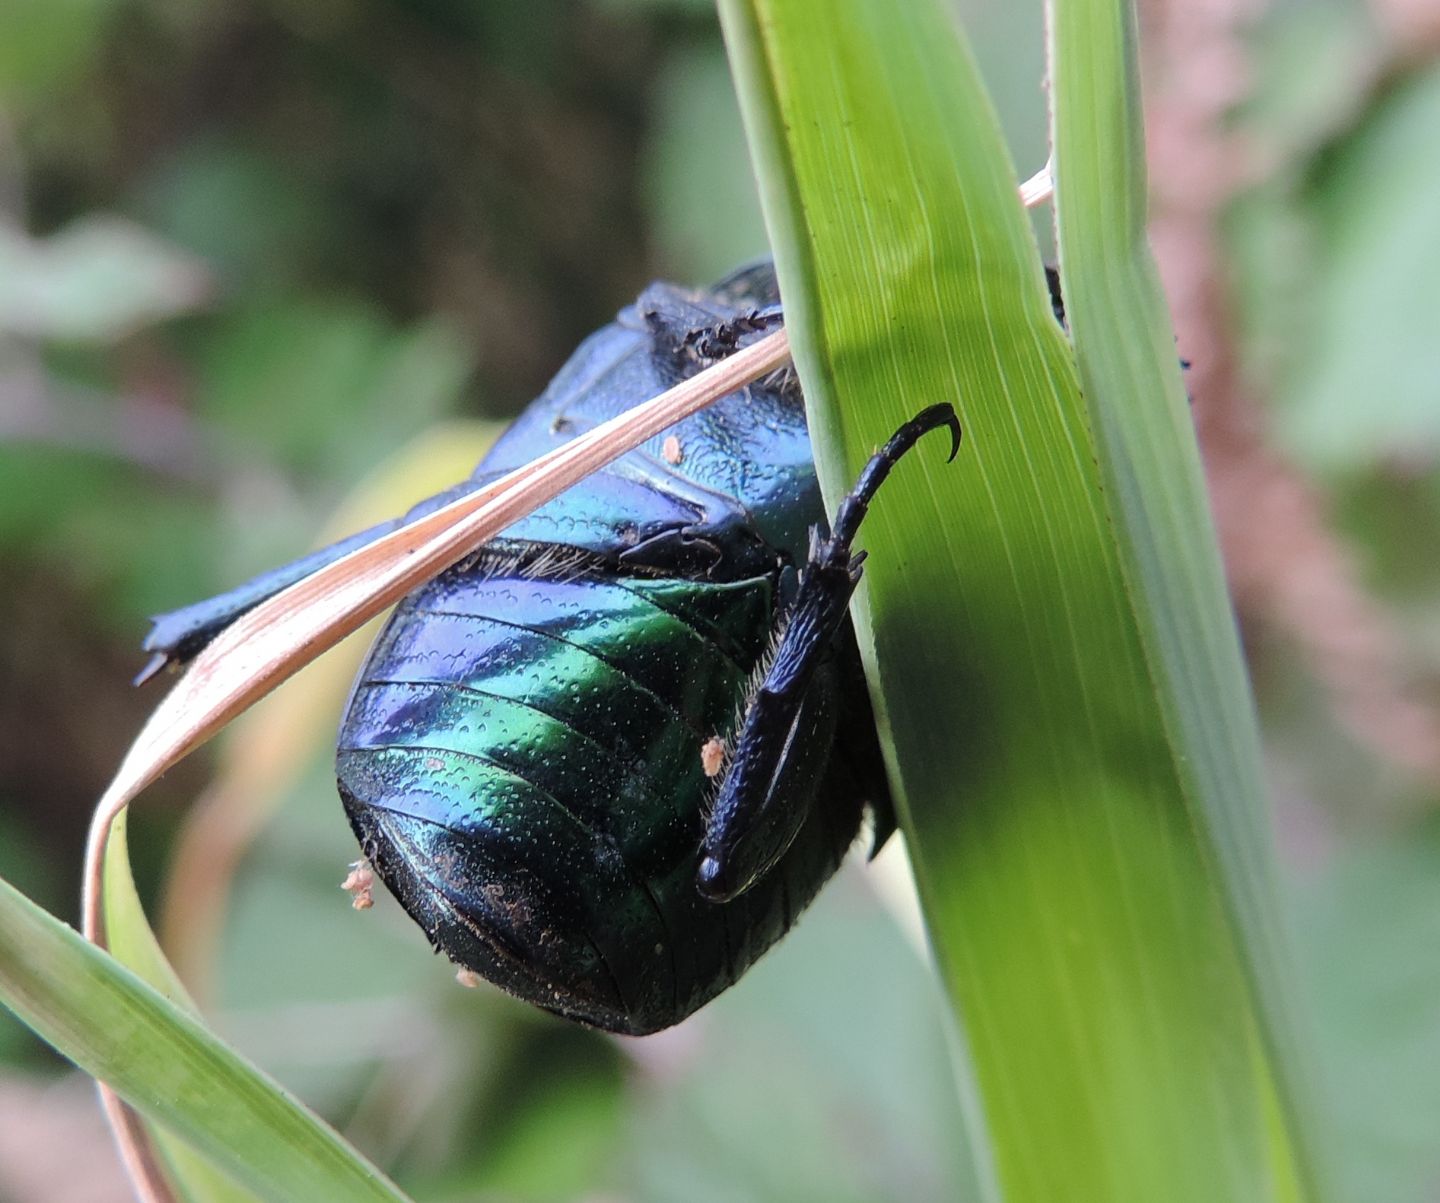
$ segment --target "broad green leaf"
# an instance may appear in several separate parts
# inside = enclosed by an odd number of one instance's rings
[[[34,1031],[87,1072],[108,1084],[143,1115],[166,1126],[264,1199],[309,1201],[404,1200],[395,1187],[285,1091],[242,1059],[184,1011],[5,883],[0,881],[0,1000]]]
[[[1063,281],[1081,380],[1113,521],[1117,549],[1171,750],[1176,778],[1233,932],[1250,987],[1257,1030],[1268,1051],[1299,1166],[1278,1137],[1273,1153],[1278,1173],[1317,1173],[1315,1102],[1301,1037],[1307,1026],[1292,993],[1290,954],[1281,924],[1255,712],[1206,497],[1203,473],[1159,277],[1146,240],[1147,189],[1133,19],[1128,4],[1110,0],[1052,0],[1052,74],[1058,231]]]
[[[939,969],[963,1031],[962,1089],[974,1095],[976,1162],[990,1169],[973,1193],[1010,1200],[1276,1200],[1296,1197],[1295,1173],[1251,979],[1251,929],[1231,917],[1269,904],[1264,822],[1252,755],[1235,765],[1238,792],[1230,864],[1217,871],[1212,800],[1196,796],[1193,761],[1225,754],[1193,741],[1237,737],[1242,754],[1253,752],[1253,717],[1237,659],[1200,677],[1190,724],[1174,724],[1174,662],[1154,659],[1155,606],[1195,606],[1176,638],[1227,634],[1195,654],[1235,649],[1225,597],[1210,578],[1179,602],[1126,574],[1128,525],[1152,500],[1116,490],[1080,386],[1073,349],[1050,313],[1039,261],[991,107],[946,5],[937,0],[726,0],[721,7],[827,498],[836,503],[874,447],[926,404],[953,398],[967,429],[966,447],[950,466],[938,439],[924,441],[880,493],[860,541],[871,554],[854,613]],[[1123,56],[1065,98],[1099,158],[1126,171],[1107,183],[1120,202],[1135,203],[1133,77]],[[1114,4],[1090,6],[1095,38],[1128,29],[1128,12]],[[1127,309],[1094,309],[1087,334],[1104,339]],[[1105,231],[1129,252],[1135,218],[1121,209]],[[1206,530],[1202,495],[1181,493],[1190,526]],[[1156,329],[1159,297],[1147,294],[1144,335]]]

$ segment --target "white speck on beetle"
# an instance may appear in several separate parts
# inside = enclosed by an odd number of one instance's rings
[[[707,777],[712,778],[717,776],[723,766],[725,753],[725,743],[718,735],[708,738],[701,748],[701,758],[703,771]]]

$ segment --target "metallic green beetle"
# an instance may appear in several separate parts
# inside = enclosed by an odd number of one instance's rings
[[[868,805],[878,848],[895,823],[847,607],[864,557],[850,548],[868,503],[890,468],[926,430],[948,426],[956,451],[961,431],[950,405],[933,406],[905,425],[870,463],[827,536],[799,386],[787,370],[734,393],[571,489],[405,599],[380,635],[356,681],[340,731],[336,765],[339,793],[364,854],[403,906],[448,957],[540,1007],[617,1033],[644,1034],[676,1024],[734,982],[796,920],[856,840]],[[583,345],[461,486],[425,503],[407,518],[499,476],[685,378],[777,325],[782,315],[770,265],[747,268],[702,293],[658,283]],[[158,618],[145,646],[155,655],[145,674],[187,658],[248,607],[398,524],[389,522],[213,599]]]

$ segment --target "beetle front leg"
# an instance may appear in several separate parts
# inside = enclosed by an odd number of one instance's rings
[[[227,627],[254,607],[353,551],[374,542],[404,524],[479,487],[474,481],[459,484],[417,505],[403,517],[389,520],[343,539],[213,597],[152,618],[152,627],[142,644],[142,650],[152,654],[134,681],[140,686],[170,666],[184,665]]]
[[[731,901],[769,871],[787,850],[809,814],[826,752],[834,738],[837,699],[831,657],[866,555],[851,548],[871,501],[892,468],[923,434],[945,425],[952,431],[952,461],[959,447],[960,425],[951,405],[931,406],[905,425],[868,462],[852,492],[842,502],[829,538],[812,529],[809,556],[795,601],[783,618],[779,644],[761,682],[746,701],[738,735],[703,837],[697,883],[701,895],[714,902]]]

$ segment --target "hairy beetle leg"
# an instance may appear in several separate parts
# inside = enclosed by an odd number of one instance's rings
[[[835,727],[832,653],[866,556],[851,547],[875,494],[896,463],[928,432],[946,426],[952,433],[951,461],[958,451],[962,431],[952,406],[947,403],[929,407],[903,426],[874,454],[838,510],[829,538],[812,528],[809,556],[796,597],[778,629],[783,632],[761,683],[747,699],[734,753],[706,825],[696,883],[702,895],[713,902],[727,902],[745,891],[780,859],[804,823],[814,799],[819,777],[811,761],[833,740]]]

